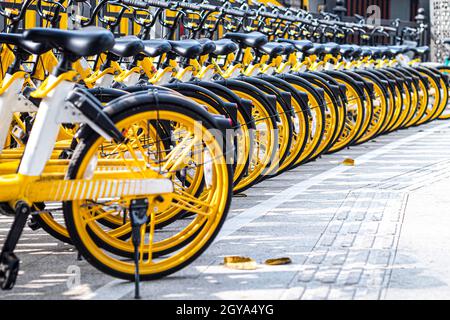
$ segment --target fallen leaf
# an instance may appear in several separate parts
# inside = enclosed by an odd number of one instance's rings
[[[292,263],[291,259],[288,257],[284,257],[282,258],[269,259],[267,260],[265,262],[266,265],[284,265]]]
[[[224,258],[224,265],[229,268],[233,269],[244,270],[254,270],[258,267],[256,261],[248,257],[234,256],[229,256]]]
[[[239,194],[234,194],[233,197],[240,198],[245,198],[248,196],[246,194],[242,193],[237,193]]]
[[[350,166],[354,166],[355,164],[355,160],[350,158],[346,158],[342,163],[343,165]]]

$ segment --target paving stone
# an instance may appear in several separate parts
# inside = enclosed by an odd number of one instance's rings
[[[351,223],[346,229],[347,233],[352,234],[356,234],[358,233],[360,229],[362,224],[360,223]]]
[[[345,279],[345,284],[348,285],[357,285],[359,282],[363,273],[363,269],[361,268],[354,268],[349,272],[346,281]]]
[[[321,239],[320,245],[323,246],[329,247],[329,246],[333,245],[334,242],[337,236],[336,233],[326,233]]]
[[[378,231],[379,226],[379,222],[373,221],[365,221],[365,223],[361,224],[360,230],[360,234],[367,235],[376,234]]]
[[[338,239],[336,241],[340,247],[345,248],[351,247],[353,244],[355,240],[356,236],[353,234],[346,234],[341,237],[338,237]]]
[[[337,281],[336,280],[341,270],[340,268],[333,267],[331,268],[323,268],[315,274],[315,280],[317,280],[323,283],[330,284],[331,284]]]
[[[370,251],[370,253],[368,261],[369,264],[374,265],[388,266],[390,260],[391,254],[391,250],[377,250],[375,249]]]
[[[393,223],[387,224],[386,223],[380,225],[378,231],[379,234],[391,235],[395,235],[397,231],[397,227],[398,225],[396,223],[392,224]]]
[[[344,210],[346,211],[342,211],[337,214],[336,219],[339,220],[346,220],[348,218],[349,212],[348,210]]]
[[[349,287],[351,288],[341,287],[343,288],[332,288],[329,293],[328,295],[328,299],[331,300],[352,300],[355,294],[356,290],[356,288]]]
[[[317,252],[312,255],[308,261],[308,263],[313,264],[321,264],[324,260],[327,254],[327,251],[320,251],[322,252]]]
[[[298,281],[303,282],[308,282],[312,281],[318,269],[318,267],[307,266],[304,270],[300,271],[298,277]]]
[[[343,225],[343,223],[339,221],[333,221],[329,226],[327,231],[330,233],[339,233]]]
[[[310,287],[307,287],[302,296],[301,299],[306,300],[323,300],[327,298],[330,291],[330,288],[327,286],[314,286]]]
[[[347,258],[347,263],[354,265],[355,264],[362,265],[366,264],[369,256],[369,251],[365,250],[356,250],[354,251],[350,251]]]
[[[280,296],[280,300],[299,300],[303,294],[305,290],[305,287],[300,287],[296,286],[298,287],[291,287],[284,291],[282,295]]]
[[[337,253],[333,258],[331,263],[334,265],[343,265],[345,263],[348,253],[349,252],[345,251],[343,252]]]

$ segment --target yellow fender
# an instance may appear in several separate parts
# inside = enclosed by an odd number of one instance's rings
[[[8,68],[13,62],[15,58],[14,54],[13,53],[6,44],[2,44],[1,49],[0,61],[2,68],[3,72],[7,72],[6,71]],[[4,74],[0,74],[0,80],[3,80]]]
[[[152,58],[147,57],[140,61],[139,60],[138,66],[140,66],[149,79],[152,79],[155,75],[157,71],[157,68],[155,67],[153,58]]]
[[[58,59],[57,59],[52,51],[49,51],[45,53],[38,57],[38,61],[35,73],[34,73],[33,77],[40,80],[44,80],[48,74],[52,72],[52,70],[56,67],[58,63]]]

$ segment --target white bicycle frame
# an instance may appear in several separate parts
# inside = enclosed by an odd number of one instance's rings
[[[77,109],[69,103],[65,101],[67,96],[74,87],[75,83],[64,80],[57,84],[40,103],[36,116],[18,171],[19,174],[26,176],[38,177],[43,173],[46,163],[50,158],[62,123],[84,123],[88,125],[101,136],[108,140],[112,140],[110,136],[85,116]],[[23,83],[23,79],[16,79],[13,83],[0,98],[0,116],[1,121],[0,136],[3,142],[6,140],[14,112],[21,112],[36,111],[36,108],[29,102],[22,99],[20,93]],[[173,185],[170,179],[160,178],[156,179],[143,179],[145,188],[136,191],[136,195],[145,195],[171,193],[173,190]],[[57,80],[56,76],[50,75],[48,81],[48,86],[54,84]],[[134,195],[133,191],[127,195]],[[9,74],[5,80],[10,79]],[[128,183],[124,179],[123,183]]]
[[[23,89],[24,79],[22,78],[16,78],[10,86],[3,95],[0,95],[0,153],[2,152],[7,139],[8,135],[10,131],[10,126],[13,118],[13,114],[17,112],[32,112],[37,111],[37,108],[25,97],[21,94],[22,87]],[[13,76],[8,73],[4,77],[3,83],[7,83]]]

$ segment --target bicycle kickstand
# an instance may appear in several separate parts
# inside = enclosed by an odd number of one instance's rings
[[[132,240],[134,248],[135,275],[135,299],[140,299],[139,276],[139,262],[140,258],[139,249],[141,242],[141,230],[142,226],[146,224],[148,220],[147,215],[148,208],[149,206],[147,198],[142,198],[140,199],[133,199],[130,204],[129,213],[132,229]]]
[[[13,252],[17,244],[23,231],[31,211],[31,210],[27,203],[20,201],[16,203],[15,212],[15,217],[4,244],[0,256],[0,288],[3,290],[10,290],[14,287],[19,270],[20,261]]]

